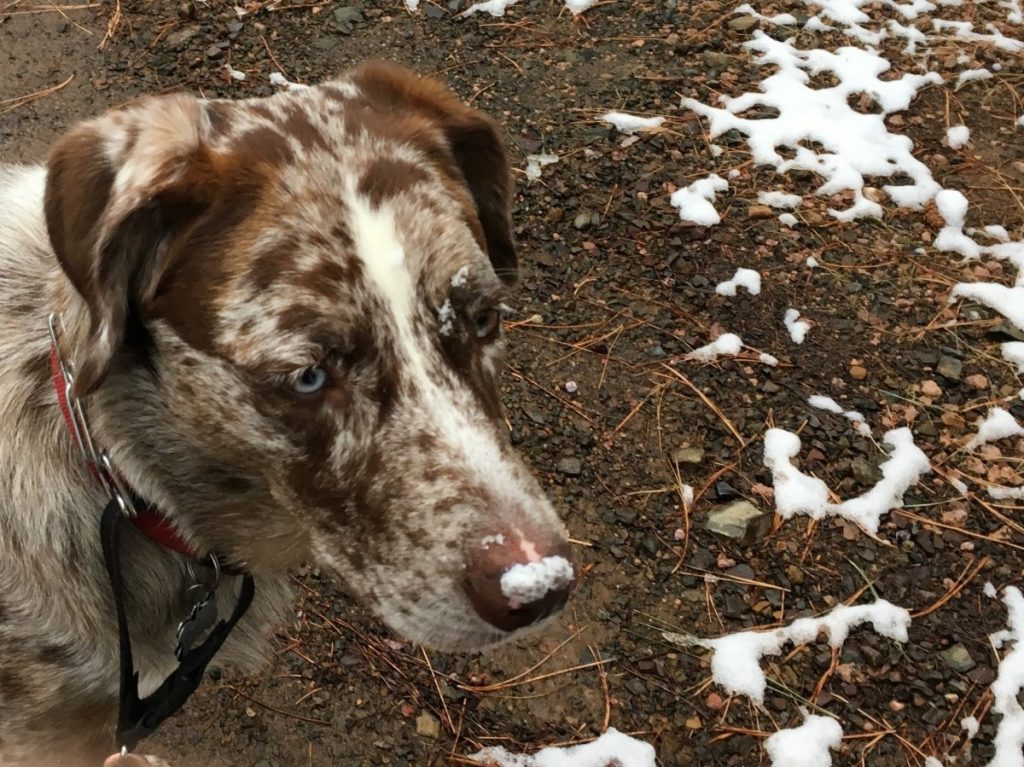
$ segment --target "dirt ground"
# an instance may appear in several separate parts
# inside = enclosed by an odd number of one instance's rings
[[[272,70],[304,83],[324,79],[369,56],[392,59],[446,79],[458,93],[505,124],[515,167],[525,169],[525,154],[558,153],[535,184],[521,174],[515,221],[525,271],[512,324],[504,393],[513,438],[551,493],[578,544],[580,584],[565,616],[542,634],[482,655],[449,656],[425,652],[390,635],[317,569],[296,573],[296,618],[277,635],[274,662],[261,677],[211,679],[149,747],[185,766],[440,765],[492,744],[516,750],[589,739],[610,725],[654,743],[662,765],[767,765],[759,743],[774,730],[799,723],[801,707],[838,715],[847,735],[835,765],[921,765],[927,755],[985,765],[998,718],[988,714],[998,657],[987,638],[1005,623],[1005,608],[981,592],[986,580],[1000,587],[1020,583],[1024,534],[1021,506],[955,492],[950,478],[1021,484],[1022,441],[974,451],[961,448],[978,415],[1023,386],[994,345],[1019,334],[983,307],[946,307],[953,283],[1001,276],[1003,264],[983,260],[967,266],[931,249],[935,215],[888,210],[882,220],[841,226],[825,214],[830,201],[808,196],[793,230],[756,208],[758,189],[811,193],[816,181],[755,168],[738,139],[713,158],[700,120],[679,108],[680,95],[710,100],[752,82],[751,63],[738,47],[748,34],[727,23],[732,5],[716,1],[604,2],[576,20],[556,0],[526,0],[502,19],[455,16],[464,0],[424,5],[413,15],[399,2],[251,2],[240,20],[229,2],[145,0],[60,5],[0,0],[0,157],[37,162],[57,135],[75,121],[147,93],[186,89],[217,97],[269,95]],[[1021,58],[975,45],[967,53],[980,62],[1007,61],[994,79],[962,88],[928,87],[899,122],[942,185],[964,190],[972,202],[970,225],[999,222],[1020,239],[1024,222],[1024,153],[1015,120],[1022,110]],[[885,453],[843,419],[806,406],[810,394],[827,394],[864,414],[876,432],[907,423],[936,468],[883,523],[877,541],[842,521],[775,520],[773,529],[745,545],[703,529],[715,507],[741,497],[770,512],[771,475],[761,464],[761,435],[770,424],[801,432],[803,465],[845,498],[873,485]],[[823,641],[764,662],[771,683],[764,710],[725,696],[710,681],[707,652],[667,642],[663,630],[708,636],[790,620],[877,594],[916,614],[906,646],[857,629],[839,654]],[[713,229],[682,224],[668,200],[671,191],[713,171],[739,170]],[[630,143],[595,117],[610,107],[669,116],[668,129]],[[738,333],[751,349],[715,365],[680,361],[683,355],[724,330]],[[728,299],[713,290],[739,266],[758,269],[765,283],[760,297]],[[793,305],[815,322],[805,344],[794,346],[780,318]],[[946,126],[961,119],[983,139],[958,152],[941,144]],[[958,723],[972,712],[981,720],[981,732],[969,746]],[[758,364],[755,349],[779,356],[777,369]],[[692,509],[681,502],[684,483],[697,489]],[[248,74],[243,83],[229,79],[224,64]]]

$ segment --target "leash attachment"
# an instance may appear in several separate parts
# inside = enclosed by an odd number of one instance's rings
[[[101,537],[104,556],[115,604],[119,635],[120,677],[119,709],[116,736],[117,746],[133,750],[141,740],[153,733],[168,718],[180,710],[202,681],[207,666],[251,604],[256,590],[251,573],[243,575],[238,600],[229,618],[216,623],[202,643],[192,646],[203,632],[195,628],[202,615],[212,623],[216,618],[216,604],[211,598],[206,605],[213,605],[213,615],[199,600],[179,629],[178,666],[153,693],[145,698],[139,698],[138,685],[139,675],[134,665],[128,624],[126,616],[119,547],[120,529],[124,517],[116,500],[112,499],[105,507],[101,522]],[[187,645],[182,640],[187,629],[192,643]],[[194,612],[196,620],[190,622]]]

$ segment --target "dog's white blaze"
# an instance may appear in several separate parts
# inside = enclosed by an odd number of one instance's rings
[[[388,305],[393,309],[400,328],[410,325],[411,317],[413,287],[409,273],[405,266],[404,250],[398,236],[393,215],[389,210],[382,208],[374,210],[366,199],[353,194],[349,207],[351,214],[351,229],[356,251],[371,282],[376,285],[388,300]]]

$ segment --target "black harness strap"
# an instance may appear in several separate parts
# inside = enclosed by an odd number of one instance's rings
[[[229,634],[251,605],[255,590],[252,574],[244,573],[239,597],[233,612],[228,620],[218,622],[202,644],[186,651],[182,656],[178,666],[151,695],[141,700],[138,693],[139,675],[134,666],[129,632],[124,605],[124,595],[119,550],[119,533],[123,515],[116,501],[111,500],[105,508],[101,522],[101,538],[104,556],[115,604],[119,635],[120,677],[119,710],[116,736],[117,746],[133,750],[140,741],[154,732],[168,718],[180,710],[201,682],[206,668]]]

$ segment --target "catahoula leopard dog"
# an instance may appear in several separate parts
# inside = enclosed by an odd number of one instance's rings
[[[255,670],[274,626],[288,607],[287,571],[306,561],[330,570],[392,629],[410,640],[448,651],[484,648],[541,621],[563,605],[573,578],[564,528],[532,473],[509,446],[495,379],[502,352],[501,316],[518,268],[509,218],[513,182],[496,124],[436,82],[387,63],[369,63],[335,80],[251,100],[204,100],[181,94],[150,97],[76,125],[56,143],[45,166],[0,166],[0,767],[97,767],[115,748],[121,650],[111,572],[100,543],[100,520],[113,497],[131,498],[116,546],[124,616],[144,697],[174,670],[179,626],[193,607],[196,583],[210,586],[212,554],[224,565],[217,591],[222,619],[239,597],[243,571],[255,577],[256,600],[215,657],[219,665]]]

